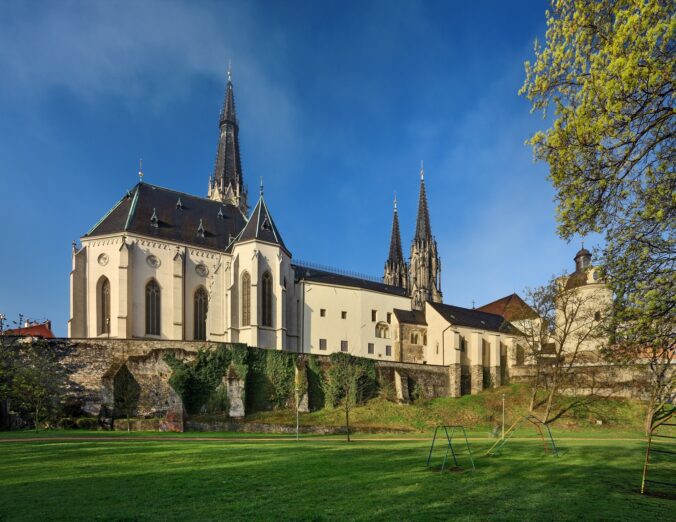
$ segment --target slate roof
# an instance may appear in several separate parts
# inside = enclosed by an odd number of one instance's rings
[[[393,311],[398,322],[401,323],[421,325],[427,325],[424,312],[417,310],[411,310],[413,311],[398,309],[394,309]]]
[[[450,323],[459,326],[463,326],[502,333],[519,334],[519,330],[517,329],[502,317],[498,315],[474,309],[470,309],[439,303],[428,303],[441,315]]]
[[[291,264],[295,272],[295,277],[298,281],[302,280],[340,286],[357,288],[407,297],[407,291],[402,288],[360,278],[317,269],[298,264]]]
[[[269,211],[262,195],[261,196],[247,223],[235,240],[235,243],[243,242],[251,240],[256,240],[280,246],[283,249],[291,256],[290,252],[286,247]]]
[[[176,242],[223,251],[242,230],[247,222],[237,207],[220,202],[175,191],[141,182],[127,192],[109,212],[89,231],[82,237],[87,238],[117,233],[127,232],[167,241]],[[203,237],[198,232],[201,223],[204,230]],[[156,226],[153,226],[153,213],[156,218]]]
[[[518,294],[514,293],[477,308],[477,310],[499,315],[508,321],[528,319],[536,319],[538,315]]]

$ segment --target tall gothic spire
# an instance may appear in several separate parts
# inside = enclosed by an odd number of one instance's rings
[[[401,243],[397,204],[396,195],[395,196],[394,203],[393,218],[389,254],[388,260],[394,262],[403,261],[403,253]]]
[[[425,186],[423,165],[421,161],[420,178],[420,185],[418,211],[416,225],[415,240],[430,240],[432,236]]]
[[[238,206],[245,216],[248,210],[246,189],[243,180],[241,161],[238,136],[239,128],[236,112],[231,71],[229,66],[228,75],[222,110],[220,114],[219,123],[220,130],[214,172],[209,185],[209,198]]]
[[[409,277],[413,307],[422,311],[425,302],[442,302],[441,285],[441,263],[438,255],[436,242],[432,235],[425,186],[423,165],[421,161],[420,178],[420,186],[418,210],[415,235],[412,242],[409,269]]]
[[[390,285],[408,289],[408,277],[407,266],[404,260],[401,242],[396,196],[395,194],[392,227],[389,254],[388,258],[385,264],[384,277],[384,282]]]

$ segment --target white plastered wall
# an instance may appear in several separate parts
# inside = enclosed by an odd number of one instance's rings
[[[331,285],[308,281],[301,281],[298,290],[302,313],[301,324],[302,334],[301,339],[302,351],[306,353],[329,354],[341,351],[341,341],[348,341],[348,353],[356,356],[387,360],[395,360],[394,317],[394,308],[410,310],[410,298],[357,288]],[[376,336],[376,324],[387,323],[387,313],[392,314],[388,330],[388,337],[382,338]],[[320,350],[320,339],[327,339],[327,350]],[[374,354],[368,354],[368,343],[374,344]],[[391,346],[390,356],[386,355],[386,346]],[[376,310],[376,321],[372,320],[372,310]],[[321,317],[321,309],[325,309],[325,316]],[[346,319],[341,318],[343,311],[347,314]]]

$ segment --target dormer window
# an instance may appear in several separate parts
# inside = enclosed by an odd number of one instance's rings
[[[176,209],[181,210],[183,210],[183,207],[182,202],[180,196],[176,204]]]
[[[261,229],[264,230],[271,230],[271,227],[270,222],[268,218],[268,216],[265,216],[264,220],[261,226]]]
[[[200,219],[197,231],[197,236],[201,238],[204,238],[205,236],[205,230],[203,224],[202,219]]]
[[[151,225],[154,228],[158,228],[159,224],[158,218],[156,214],[156,210],[157,209],[153,208],[153,212],[150,219]]]
[[[220,207],[218,212],[217,217],[219,219],[223,219],[224,217],[222,209],[222,207]]]

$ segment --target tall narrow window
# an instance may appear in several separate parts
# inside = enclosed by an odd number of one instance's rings
[[[105,276],[100,279],[98,295],[99,310],[98,331],[99,335],[104,334],[110,334],[110,282]]]
[[[262,295],[261,304],[262,320],[261,322],[262,326],[271,327],[272,323],[272,278],[271,273],[267,272],[263,274],[262,281]]]
[[[208,294],[206,290],[202,285],[196,291],[194,295],[194,340],[206,340],[206,323],[208,308]]]
[[[250,276],[246,271],[242,276],[242,295],[241,299],[242,303],[242,315],[241,326],[250,326],[251,318],[250,310],[251,294],[251,280]]]
[[[151,335],[160,335],[160,318],[161,310],[160,306],[161,300],[161,291],[159,285],[155,279],[151,279],[146,286],[146,334]]]

